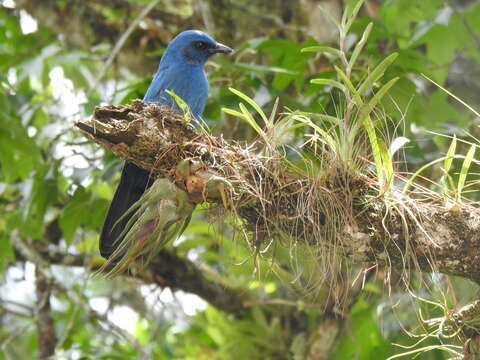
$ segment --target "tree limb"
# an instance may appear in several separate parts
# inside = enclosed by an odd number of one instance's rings
[[[37,300],[36,313],[37,332],[39,352],[39,358],[42,359],[47,358],[55,354],[56,336],[50,300],[51,294],[51,285],[40,269],[36,265],[35,276],[36,276],[35,283]]]
[[[207,278],[194,262],[184,258],[181,258],[166,250],[162,250],[148,268],[141,272],[129,275],[142,281],[147,284],[156,284],[162,288],[168,287],[174,290],[182,290],[197,295],[212,305],[225,312],[235,314],[239,314],[246,309],[244,303],[248,298],[248,294],[241,291]],[[99,270],[103,263],[95,257],[89,257],[84,254],[72,254],[63,252],[52,246],[48,247],[44,243],[36,241],[31,243],[30,249],[35,249],[36,254],[40,255],[44,262],[57,265],[86,267],[93,271]],[[17,259],[26,258],[22,255],[24,251],[17,252]]]
[[[336,252],[357,262],[386,264],[406,270],[412,266],[426,272],[435,271],[464,277],[480,283],[480,215],[478,209],[464,203],[459,209],[447,209],[439,196],[429,193],[426,199],[420,200],[393,191],[389,194],[380,194],[373,179],[338,167],[315,177],[288,166],[274,154],[268,157],[259,155],[243,146],[197,132],[186,123],[184,118],[168,108],[136,101],[132,105],[97,107],[93,119],[75,124],[86,136],[123,158],[151,171],[153,175],[170,179],[187,192],[194,202],[206,201],[218,204],[240,216],[256,242],[262,242],[265,238],[285,237],[318,247],[335,247]],[[178,166],[186,162],[190,164],[188,172],[178,171]]]

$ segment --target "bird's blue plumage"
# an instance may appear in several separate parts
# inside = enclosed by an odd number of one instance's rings
[[[203,42],[213,47],[216,46],[216,42],[206,34],[195,30],[191,30],[183,32],[173,39],[167,48],[161,60],[156,74],[144,98],[145,101],[167,104],[176,107],[176,103],[172,98],[165,90],[172,90],[189,105],[193,115],[197,117],[201,116],[208,96],[208,83],[203,66],[208,58],[208,54],[195,48],[195,42]]]
[[[177,109],[176,103],[166,90],[172,91],[188,104],[193,115],[198,118],[202,115],[208,95],[208,84],[204,69],[204,65],[210,56],[216,53],[228,53],[233,51],[226,46],[218,43],[208,35],[198,30],[187,30],[176,36],[167,47],[162,57],[157,71],[144,97],[144,101],[170,105]],[[107,214],[100,238],[100,253],[107,258],[112,254],[116,246],[115,241],[122,232],[130,217],[126,217],[114,227],[118,220],[141,196],[151,183],[148,171],[126,162],[122,172],[121,179]]]

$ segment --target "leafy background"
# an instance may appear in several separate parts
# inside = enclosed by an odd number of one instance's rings
[[[333,59],[299,52],[305,46],[336,43],[335,36],[318,37],[317,27],[332,31],[333,25],[315,10],[307,17],[308,4],[317,7],[315,0],[288,8],[296,17],[280,16],[282,2],[271,2],[273,20],[265,16],[264,2],[239,4],[226,0],[223,15],[234,22],[222,21],[220,8],[207,1],[159,2],[153,13],[146,17],[110,66],[104,67],[120,35],[150,1],[81,2],[71,1],[46,1],[43,5],[25,1],[4,0],[0,2],[0,265],[1,276],[0,299],[0,359],[33,359],[39,351],[36,310],[41,302],[35,293],[37,267],[44,266],[53,279],[51,305],[57,341],[55,359],[301,359],[305,358],[382,359],[407,350],[391,344],[413,345],[417,340],[409,335],[421,330],[420,308],[424,318],[441,316],[443,309],[416,300],[394,281],[385,287],[386,273],[380,270],[367,283],[348,313],[340,319],[340,331],[332,346],[314,351],[309,347],[325,320],[324,305],[310,306],[309,299],[294,298],[292,287],[263,263],[257,273],[245,241],[233,240],[232,229],[215,216],[198,211],[181,240],[168,248],[180,258],[192,260],[208,278],[250,294],[257,299],[239,314],[228,314],[192,294],[126,277],[112,279],[92,278],[89,269],[99,262],[97,250],[98,234],[122,166],[120,160],[81,137],[72,125],[75,120],[90,116],[96,105],[125,103],[144,94],[166,42],[175,33],[191,26],[212,30],[212,23],[198,15],[199,7],[209,3],[214,22],[214,36],[236,49],[235,56],[214,58],[207,66],[211,91],[204,117],[215,133],[225,137],[250,141],[255,135],[250,127],[220,112],[221,107],[236,108],[239,99],[226,89],[231,86],[249,94],[268,113],[277,97],[282,108],[334,114],[339,104],[338,94],[330,88],[309,83],[314,77],[334,78]],[[445,87],[473,106],[480,97],[480,5],[479,1],[389,0],[366,1],[347,41],[354,45],[369,22],[375,24],[354,76],[361,77],[394,50],[400,55],[385,78],[401,77],[382,105],[398,134],[410,138],[398,169],[412,171],[447,152],[450,140],[433,132],[470,140],[478,135],[478,118],[429,81],[422,74]],[[475,297],[476,287],[462,280],[435,274],[422,277],[428,285],[418,289],[420,296],[437,300],[446,294],[445,302],[452,308]],[[31,248],[57,250],[60,259],[33,263],[17,252],[19,243]],[[86,23],[74,31],[59,25],[61,16],[73,18],[74,13]],[[425,359],[447,359],[447,354],[439,349],[419,355]],[[287,139],[290,144],[299,144],[304,135],[300,130]],[[425,175],[439,181],[440,168],[431,167]],[[58,17],[49,22],[39,10],[43,6]],[[433,336],[422,344],[439,344],[449,341]],[[278,250],[279,263],[288,263],[288,255]],[[68,266],[69,255],[82,260],[74,266]],[[329,8],[334,1],[318,2]]]

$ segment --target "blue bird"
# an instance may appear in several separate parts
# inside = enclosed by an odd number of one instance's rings
[[[144,97],[144,101],[168,105],[178,109],[175,101],[165,90],[171,90],[188,104],[193,115],[198,118],[202,115],[208,95],[208,83],[204,69],[204,65],[211,56],[217,53],[231,53],[232,49],[212,39],[209,35],[197,30],[187,30],[177,35],[168,45],[162,57],[157,71]],[[126,211],[137,201],[153,182],[148,171],[126,161],[123,168],[120,181],[109,208],[100,237],[100,252],[102,256],[108,259],[115,250],[118,245],[115,241],[123,231],[131,216],[126,216],[116,224]]]

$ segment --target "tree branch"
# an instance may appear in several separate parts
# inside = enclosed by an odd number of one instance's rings
[[[404,270],[413,266],[423,271],[438,271],[467,278],[480,283],[480,215],[478,209],[463,203],[460,209],[447,209],[438,195],[429,192],[426,199],[420,200],[393,191],[388,194],[380,194],[375,185],[376,180],[344,169],[341,165],[315,177],[285,164],[280,155],[273,152],[268,158],[241,146],[196,131],[185,123],[185,119],[168,108],[136,101],[132,105],[97,107],[93,119],[75,124],[86,136],[123,158],[151,171],[153,175],[171,179],[177,186],[186,191],[194,202],[206,201],[218,204],[241,216],[257,245],[267,238],[291,238],[322,249],[334,248],[337,253],[359,262],[392,265]],[[189,164],[188,171],[182,170],[185,163]]]
[[[129,275],[139,279],[148,284],[156,284],[162,288],[168,287],[174,290],[180,290],[197,295],[212,305],[225,312],[235,314],[239,314],[246,309],[244,303],[249,300],[248,294],[237,289],[219,283],[206,277],[196,264],[189,260],[177,256],[168,251],[162,250],[152,263],[144,271]],[[72,254],[61,251],[51,246],[47,247],[43,242],[31,242],[31,247],[48,263],[57,265],[86,267],[95,272],[100,269],[103,262],[96,257],[88,257],[84,254]],[[17,252],[17,259],[26,258],[21,254],[24,252]]]
[[[36,278],[35,282],[37,301],[36,314],[37,332],[39,351],[39,359],[47,358],[55,354],[56,336],[50,301],[51,293],[51,285],[38,266],[36,266],[35,273]]]

